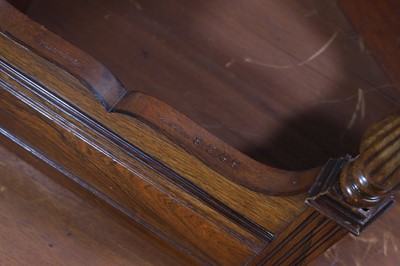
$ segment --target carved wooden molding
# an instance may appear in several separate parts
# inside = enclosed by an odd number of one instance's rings
[[[336,221],[353,233],[357,235],[361,233],[370,223],[393,204],[393,194],[399,189],[400,179],[400,132],[399,128],[400,124],[400,120],[399,111],[376,123],[367,130],[362,139],[360,149],[360,155],[354,159],[347,157],[336,161],[332,161],[327,164],[315,183],[310,192],[307,202],[332,219]]]
[[[307,192],[313,183],[316,175],[320,171],[320,167],[306,171],[298,172],[287,171],[274,168],[259,162],[242,153],[211,134],[186,117],[158,99],[138,92],[128,92],[112,74],[108,69],[88,55],[50,33],[42,26],[36,25],[22,14],[15,12],[8,4],[0,2],[1,18],[0,28],[2,32],[23,46],[45,58],[49,61],[55,63],[84,84],[97,98],[109,112],[117,112],[129,115],[140,119],[169,137],[175,142],[207,164],[211,168],[233,181],[249,189],[269,195],[290,195]],[[63,46],[62,51],[57,47]]]
[[[360,149],[360,155],[346,166],[340,176],[340,188],[347,202],[356,207],[364,207],[366,208],[375,206],[385,201],[388,196],[400,188],[400,112],[397,112],[380,121],[367,130],[362,139]]]
[[[306,264],[346,234],[344,227],[355,233],[359,232],[391,204],[391,191],[398,188],[398,131],[399,117],[379,124],[367,133],[360,157],[349,163],[349,157],[331,161],[325,166],[310,193],[308,203],[316,207],[322,214],[305,204],[306,192],[314,182],[321,167],[302,172],[283,171],[258,162],[231,147],[161,101],[138,92],[128,92],[105,66],[19,13],[4,1],[0,0],[0,66],[1,138],[36,157],[97,196],[168,242],[202,263],[279,264]],[[382,160],[390,163],[383,168],[377,167]]]
[[[9,146],[34,156],[66,178],[78,184],[183,252],[188,254],[200,263],[229,264],[250,264],[265,263],[265,256],[284,263],[297,262],[308,262],[345,234],[337,224],[329,222],[329,229],[322,226],[329,221],[303,203],[307,194],[299,192],[307,190],[318,169],[303,173],[293,173],[271,168],[251,160],[225,144],[168,106],[153,98],[137,93],[128,94],[106,68],[92,58],[15,11],[5,1],[0,1],[0,46],[0,63],[1,140]],[[225,173],[237,169],[260,174],[242,182],[236,177]],[[272,194],[297,194],[292,196],[269,196],[255,191]],[[150,105],[161,107],[161,111],[151,111]],[[226,157],[214,153],[219,149],[224,150]],[[114,111],[131,114],[130,116],[109,112]],[[214,144],[215,149],[207,149]],[[282,252],[292,248],[292,252]]]

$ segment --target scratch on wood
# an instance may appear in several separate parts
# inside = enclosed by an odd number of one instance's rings
[[[344,102],[349,101],[358,97],[359,92],[357,90],[357,93],[351,95],[343,99],[333,100],[329,100],[319,101],[312,104],[312,105],[329,104],[343,103]],[[378,86],[363,90],[364,95],[367,93],[382,89],[389,88],[396,88],[396,86],[392,84],[386,84]]]
[[[324,257],[329,261],[330,261],[330,265],[346,265],[341,258],[340,254],[337,251],[337,245],[335,245],[330,248],[324,253]]]
[[[143,9],[139,2],[131,0],[129,0],[130,3],[136,7],[136,9],[140,11],[143,10]]]
[[[363,120],[365,116],[365,96],[363,91],[360,87],[358,90],[358,96],[357,101],[354,112],[352,114],[350,121],[349,121],[345,130],[348,130],[352,128],[357,118],[357,113],[360,112],[360,120]]]
[[[361,53],[364,53],[365,51],[365,47],[364,42],[361,36],[360,38],[359,36],[358,41]]]
[[[358,258],[354,258],[356,263],[359,263],[364,261],[367,256],[370,252],[373,246],[377,244],[378,242],[378,238],[374,237],[368,237],[370,238],[364,237],[357,237],[352,235],[350,236],[358,242],[361,242],[367,244],[367,248],[365,250],[364,248],[364,253],[361,259],[359,260],[356,259]]]
[[[360,47],[360,52],[363,53],[369,54],[369,51],[366,49],[364,41],[362,37],[359,37],[358,39],[359,49]]]
[[[315,15],[319,12],[318,11],[314,9],[312,10],[311,10],[307,12],[305,12],[304,16],[306,17],[310,17]]]
[[[105,15],[104,14],[104,19],[107,19],[105,20],[109,19],[112,14],[113,13],[109,13]]]
[[[394,256],[398,256],[399,248],[396,237],[391,231],[385,231],[381,234],[377,235],[372,235],[360,237],[349,235],[353,240],[352,244],[355,252],[350,253],[351,258],[352,262],[348,261],[347,260],[345,264],[341,259],[345,253],[347,252],[335,245],[333,246],[324,253],[324,257],[329,261],[330,265],[365,265],[369,257],[375,256],[382,253],[385,257],[392,256],[391,252],[394,252]]]
[[[399,253],[398,252],[399,249],[394,236],[390,231],[385,231],[383,235],[383,252],[384,256],[388,257],[388,251],[390,247],[392,248],[395,253]]]
[[[138,10],[142,10],[143,9],[141,5],[137,2],[136,1],[135,5]]]
[[[232,66],[232,64],[236,63],[235,62],[235,59],[232,59],[224,65],[226,66],[224,67],[228,68]]]
[[[338,35],[339,31],[338,29],[329,39],[320,49],[305,60],[294,65],[277,65],[260,62],[249,57],[244,58],[245,62],[253,64],[271,68],[283,69],[287,69],[296,67],[300,67],[308,64],[327,50],[330,45],[331,45]]]

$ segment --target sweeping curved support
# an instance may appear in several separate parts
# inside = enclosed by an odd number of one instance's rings
[[[319,167],[308,171],[298,172],[287,171],[273,168],[254,160],[227,144],[204,129],[182,114],[163,102],[153,97],[137,92],[131,92],[122,99],[115,107],[113,111],[130,115],[137,118],[161,131],[179,145],[189,152],[193,154],[213,169],[233,181],[251,190],[270,195],[288,195],[306,192],[312,185],[320,169]]]
[[[137,92],[128,92],[108,69],[89,55],[81,51],[48,31],[44,27],[32,22],[29,18],[18,12],[3,0],[0,4],[0,31],[25,48],[32,51],[63,69],[77,79],[96,96],[108,112],[114,112],[127,114],[141,120],[164,134],[181,147],[198,158],[215,171],[221,174],[232,181],[254,191],[265,194],[277,196],[292,195],[305,192],[309,190],[321,168],[321,167],[301,172],[295,172],[276,169],[255,160],[228,145],[168,105],[153,97]],[[62,51],[57,48],[62,43]],[[86,66],[91,65],[90,70]]]

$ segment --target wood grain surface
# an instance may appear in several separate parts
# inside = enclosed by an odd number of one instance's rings
[[[218,263],[241,264],[253,257],[269,240],[253,233],[258,232],[281,230],[305,207],[303,202],[304,194],[293,197],[268,197],[234,186],[211,171],[203,164],[196,165],[196,159],[185,154],[161,135],[138,121],[116,114],[109,114],[97,101],[90,91],[71,76],[47,61],[22,47],[2,34],[1,40],[2,48],[1,57],[21,68],[33,77],[27,76],[2,62],[2,95],[1,124],[18,135],[19,141],[6,132],[5,135],[18,143],[27,143],[27,150],[46,154],[38,156],[75,179],[89,184],[86,188],[95,187],[94,192],[106,201],[110,198],[112,204],[119,206],[119,210],[126,214],[136,221],[146,225],[148,229],[163,237],[201,261]],[[184,177],[190,179],[190,174],[200,173],[205,170],[212,173],[198,180],[210,187],[203,191],[194,184],[190,185],[201,192],[190,193],[176,181],[170,182],[171,170],[160,167],[156,164],[150,165],[141,158],[136,157],[134,149],[128,147],[108,131],[112,128],[132,143],[138,145],[164,161],[179,159],[191,163],[181,163],[175,161],[174,171],[183,173]],[[241,203],[246,216],[242,214],[234,214]],[[176,155],[163,158],[161,151]],[[240,223],[237,217],[243,221],[248,220],[247,225]],[[234,227],[226,228],[224,220]],[[89,113],[95,116],[95,120],[87,117]],[[225,189],[232,189],[232,193],[224,193]],[[38,84],[36,80],[43,82],[48,87]],[[256,229],[252,234],[248,229],[252,227]],[[80,111],[71,105],[80,105]],[[99,125],[96,121],[103,121],[104,125]],[[182,179],[186,184],[190,184],[187,179]],[[190,170],[181,172],[186,166]],[[212,243],[217,245],[210,249]],[[211,211],[210,207],[218,212]],[[60,93],[64,98],[59,98]]]
[[[130,1],[126,0],[110,1],[66,1],[33,0],[27,14],[50,30],[92,55],[110,68],[128,90],[145,92],[161,99],[230,145],[250,156],[269,165],[292,170],[302,170],[323,164],[331,157],[338,157],[348,153],[355,155],[359,152],[357,144],[365,129],[376,120],[398,108],[398,92],[382,72],[360,37],[333,0],[237,1]]]
[[[231,215],[229,209],[224,214],[218,213],[219,209],[228,208],[222,202],[213,202],[213,196],[206,195],[213,205],[193,193],[189,194],[181,187],[177,187],[177,182],[171,182],[164,173],[169,171],[160,168],[145,155],[116,141],[112,136],[104,137],[107,131],[100,133],[98,124],[91,126],[87,118],[83,116],[77,119],[78,112],[72,118],[70,111],[56,109],[61,107],[45,98],[32,100],[32,97],[44,96],[38,91],[34,91],[34,84],[3,83],[12,81],[14,77],[2,73],[1,83],[2,87],[0,100],[2,108],[0,114],[1,133],[4,138],[11,140],[72,180],[76,182],[133,220],[167,241],[173,246],[188,253],[198,261],[218,264],[225,263],[244,263],[268,242],[268,237],[263,239],[262,235],[254,235],[246,229],[246,224],[241,225],[227,217]],[[18,93],[19,99],[13,99]],[[24,89],[28,94],[22,95]],[[19,86],[19,90],[11,85]],[[254,226],[250,221],[247,225]]]
[[[371,52],[391,79],[398,91],[400,87],[399,73],[400,69],[399,60],[400,56],[398,39],[400,35],[399,19],[400,5],[398,1],[387,0],[383,1],[356,1],[339,1],[341,7],[362,37],[361,41],[365,44],[365,49]],[[361,236],[357,237],[350,235],[325,252],[322,256],[316,259],[311,265],[364,265],[369,266],[378,265],[399,266],[400,250],[400,231],[398,227],[400,215],[400,207],[398,202],[364,232]],[[394,198],[399,202],[399,195]]]
[[[204,163],[196,167],[196,159],[186,154],[158,132],[153,131],[141,122],[121,115],[108,113],[82,83],[47,59],[42,58],[17,42],[14,35],[12,40],[9,36],[0,35],[1,44],[3,48],[0,55],[7,62],[1,62],[1,120],[3,136],[16,143],[68,177],[81,185],[137,222],[144,224],[147,228],[203,263],[230,264],[242,264],[251,259],[270,241],[273,233],[284,229],[305,207],[304,200],[305,194],[292,197],[269,197],[246,190],[239,186],[234,186],[214,173],[198,180],[209,186],[205,191],[199,183],[190,184],[191,174],[209,169]],[[161,162],[170,161],[179,158],[181,163],[175,162],[173,170],[160,166]],[[306,232],[311,235],[315,235],[318,240],[322,236],[317,228],[307,227]],[[136,147],[132,148],[131,143],[142,147],[151,154],[140,155]],[[8,33],[20,33],[22,29],[15,25],[8,28]],[[171,176],[178,176],[179,172],[183,173],[182,184],[175,180],[171,180]],[[161,146],[170,157],[165,159],[157,146]],[[244,208],[235,214],[235,210],[242,201]],[[302,238],[291,244],[301,247]],[[161,159],[158,163],[148,159],[153,156]],[[42,32],[49,40],[52,34]],[[302,262],[308,256],[307,252],[301,258]],[[120,136],[116,136],[109,129],[115,130]],[[226,189],[233,189],[231,193],[224,193]],[[69,59],[71,54],[60,54]],[[130,142],[121,141],[120,135]],[[327,238],[336,236],[334,231]],[[190,170],[182,172],[186,166]],[[248,221],[243,224],[238,219]],[[8,26],[6,20],[2,27]]]
[[[1,12],[3,33],[13,39],[21,46],[38,54],[54,64],[58,65],[71,75],[78,79],[87,89],[91,91],[102,104],[108,112],[119,112],[140,119],[162,133],[170,137],[173,142],[181,146],[196,156],[211,168],[235,182],[252,190],[270,195],[289,195],[306,192],[313,182],[313,179],[319,171],[318,168],[302,172],[290,172],[275,169],[254,160],[234,149],[222,140],[217,138],[183,115],[161,101],[142,93],[129,93],[111,73],[106,67],[87,54],[47,31],[44,27],[34,23],[27,18],[4,3]]]
[[[371,207],[376,206],[386,200],[390,195],[400,191],[400,112],[395,112],[374,124],[364,133],[360,146],[360,155],[354,160],[347,165],[345,167],[340,175],[340,188],[347,202],[356,207]]]
[[[374,56],[380,64],[385,72],[396,86],[399,92],[400,84],[400,78],[398,74],[400,71],[400,66],[399,62],[400,58],[400,21],[399,17],[400,9],[400,3],[395,0],[387,0],[383,1],[375,0],[366,2],[361,0],[357,0],[353,1],[340,1],[340,6],[361,36],[366,45],[366,47]]]
[[[36,169],[16,156],[14,148],[12,153],[0,145],[0,265],[7,265],[171,265],[191,265],[195,262],[171,247],[135,223],[130,222],[117,213],[105,208],[104,204],[87,195],[78,194],[79,188],[75,187],[74,192],[50,177],[53,173],[44,167],[45,174]]]
[[[324,163],[328,157],[357,152],[357,143],[364,129],[380,117],[398,108],[398,91],[380,70],[364,42],[339,10],[334,1],[254,1],[244,4],[239,1],[224,1],[212,2],[194,1],[189,4],[182,1],[57,1],[33,0],[27,14],[106,64],[122,81],[129,90],[146,92],[162,99],[229,144],[257,160],[285,169],[305,169]],[[37,64],[42,69],[40,73],[32,70],[32,76],[41,80],[70,102],[78,103],[82,111],[103,122],[108,128],[119,131],[122,136],[170,167],[233,210],[243,214],[272,232],[279,232],[304,210],[303,203],[305,195],[277,198],[259,195],[241,188],[212,171],[166,138],[135,120],[118,118],[101,110],[95,99],[80,83],[48,63],[32,55],[25,55],[17,59],[7,51],[12,45],[3,39],[1,55],[20,67]],[[359,249],[365,251],[342,256],[351,263],[369,262],[367,253],[383,256],[387,263],[395,263],[392,255],[398,252],[396,234],[385,233],[362,242]],[[335,246],[320,263],[333,264],[341,260],[335,254],[343,254]],[[112,87],[119,89],[111,78],[111,83],[97,84],[105,88]],[[374,243],[382,243],[376,253],[368,252]],[[66,62],[73,65],[75,61],[65,55]],[[93,73],[98,73],[102,66],[94,66]],[[48,77],[45,73],[58,73],[53,77]],[[72,87],[61,85],[67,80]],[[181,163],[188,161],[194,162],[189,166]],[[110,77],[107,70],[102,78]],[[271,209],[277,211],[265,216]],[[283,207],[287,213],[278,212]],[[25,138],[35,137],[26,133]],[[171,151],[177,158],[170,158]],[[334,224],[325,230],[334,229]],[[173,251],[166,251],[168,257]]]
[[[231,182],[217,173],[211,170],[199,160],[181,149],[175,144],[161,134],[137,120],[117,114],[107,113],[90,91],[77,80],[45,60],[17,45],[11,40],[1,38],[3,48],[1,56],[7,60],[12,61],[15,67],[24,69],[25,73],[34,79],[40,80],[45,87],[51,88],[52,92],[63,98],[66,102],[73,103],[80,106],[79,110],[96,121],[101,121],[107,129],[118,132],[119,136],[148,154],[152,155],[155,159],[185,178],[234,210],[273,232],[281,230],[304,209],[305,194],[288,197],[272,197],[252,192]],[[272,211],[275,214],[266,219],[263,215]],[[284,208],[288,213],[280,212]],[[27,64],[33,68],[26,68]],[[47,73],[53,73],[50,77]]]
[[[79,193],[79,187],[74,187],[73,192],[51,178],[52,172],[45,168],[46,175],[34,168],[29,164],[16,157],[14,148],[12,153],[0,146],[1,179],[0,184],[0,214],[1,218],[0,227],[0,262],[5,265],[15,264],[22,265],[40,264],[45,265],[80,265],[84,264],[111,265],[194,265],[194,262],[173,250],[158,239],[121,217],[118,213],[104,207],[103,203],[96,202],[95,198]],[[310,266],[339,265],[362,265],[371,266],[378,265],[397,266],[400,249],[400,233],[397,227],[400,211],[400,206],[396,204],[359,237],[349,235],[311,263]]]
[[[358,265],[373,266],[377,265],[394,266],[399,266],[400,250],[400,232],[398,225],[400,222],[400,205],[397,203],[377,220],[370,227],[365,230],[361,236],[356,237],[352,235],[349,235],[329,249],[309,265],[314,266],[322,266],[335,265],[339,266],[352,265]],[[397,195],[397,201],[400,199]]]

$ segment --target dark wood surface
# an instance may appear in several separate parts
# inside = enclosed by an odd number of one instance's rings
[[[340,6],[347,15],[357,31],[362,37],[363,42],[365,42],[367,48],[374,56],[380,64],[383,69],[400,91],[400,77],[398,74],[400,71],[400,37],[400,21],[399,17],[400,11],[400,3],[395,0],[389,0],[381,1],[377,0],[369,1],[368,4],[361,0],[348,1],[342,0],[340,2]]]
[[[177,181],[171,183],[170,178],[176,178],[177,174],[171,170],[164,167],[147,155],[117,139],[100,125],[90,121],[88,117],[70,109],[60,109],[61,105],[66,107],[66,103],[55,102],[45,97],[38,84],[28,83],[29,84],[13,83],[19,79],[2,64],[1,78],[2,82],[0,120],[2,136],[38,157],[49,166],[58,170],[64,179],[74,181],[101,199],[104,204],[109,204],[132,220],[145,226],[147,230],[151,231],[167,241],[173,246],[190,254],[199,261],[230,264],[235,263],[242,264],[250,258],[269,241],[268,236],[263,238],[265,230],[261,231],[251,222],[205,192],[194,187],[192,193],[188,193]],[[18,99],[14,98],[17,91],[22,98]],[[252,232],[247,226],[257,229]],[[98,104],[105,114],[104,108]],[[212,176],[207,181],[212,182]],[[58,76],[53,73],[52,78]],[[236,250],[232,255],[231,250]],[[114,121],[119,120],[115,116]]]
[[[1,179],[0,184],[0,229],[0,263],[4,265],[33,265],[37,264],[78,265],[89,264],[108,265],[193,265],[194,262],[173,250],[158,239],[142,230],[134,224],[125,221],[116,213],[104,208],[103,204],[87,198],[78,193],[76,189],[72,191],[62,186],[51,177],[51,171],[44,174],[20,159],[14,154],[0,146]],[[339,242],[309,265],[315,266],[327,265],[360,265],[373,266],[378,265],[397,266],[400,250],[400,233],[397,227],[399,223],[400,205],[396,204],[386,213],[359,237],[349,236]]]
[[[151,126],[164,135],[168,136],[172,141],[196,156],[209,167],[235,182],[254,191],[270,195],[292,195],[298,193],[306,193],[320,169],[316,168],[303,172],[290,172],[275,169],[254,160],[214,136],[166,104],[147,95],[139,93],[128,93],[107,68],[91,57],[48,31],[42,26],[31,22],[28,18],[17,12],[11,11],[4,7],[2,11],[3,30],[4,34],[8,35],[22,46],[37,53],[45,59],[62,67],[65,71],[79,80],[87,89],[91,91],[102,104],[107,111],[120,113],[134,117]]]
[[[31,1],[29,0],[6,0],[10,3],[15,7],[22,12],[25,12],[27,9]]]
[[[397,203],[377,220],[368,228],[364,231],[362,235],[357,237],[352,235],[347,236],[329,249],[323,254],[310,264],[311,266],[330,265],[336,265],[341,266],[354,265],[373,266],[377,265],[392,266],[399,266],[400,250],[400,232],[399,228],[400,218],[400,205]],[[397,201],[399,201],[400,197],[397,197]]]
[[[400,23],[399,17],[400,11],[400,2],[390,0],[382,1],[348,1],[344,0],[339,2],[341,7],[345,12],[347,16],[361,36],[359,37],[362,43],[365,43],[365,49],[374,55],[374,56],[391,79],[392,83],[400,90],[400,81],[398,73],[400,73],[400,45],[399,47]],[[364,265],[368,266],[381,265],[395,266],[399,265],[400,257],[400,231],[398,225],[400,221],[400,207],[398,203],[390,209],[378,220],[367,229],[361,236],[357,237],[350,235],[329,249],[320,257],[310,265]],[[400,198],[397,194],[397,202]]]
[[[242,264],[250,260],[266,246],[274,234],[284,231],[289,224],[300,224],[304,230],[304,237],[296,237],[296,241],[287,242],[286,248],[294,247],[290,260],[304,261],[324,251],[324,240],[338,240],[337,230],[330,230],[326,236],[318,225],[307,226],[308,215],[297,217],[307,207],[304,203],[305,193],[289,197],[272,197],[253,192],[232,183],[189,154],[185,152],[159,132],[153,130],[138,120],[118,114],[108,113],[88,87],[82,80],[93,80],[101,66],[97,62],[94,74],[87,79],[77,79],[58,66],[70,63],[82,68],[82,78],[92,65],[87,62],[91,58],[81,53],[77,49],[66,44],[38,25],[33,24],[26,18],[12,10],[1,1],[1,28],[4,33],[0,35],[1,46],[0,55],[5,62],[1,62],[1,123],[3,136],[23,147],[52,167],[57,169],[68,178],[78,183],[137,222],[144,224],[149,229],[204,263],[211,262],[222,264]],[[277,260],[286,260],[286,254],[278,253]],[[43,53],[49,55],[42,59]],[[273,253],[279,250],[269,249]],[[101,84],[102,79],[95,81]],[[105,82],[110,80],[108,75]]]
[[[400,190],[400,141],[398,141],[400,137],[400,112],[396,112],[379,121],[370,127],[363,136],[360,146],[360,155],[343,169],[340,178],[340,184],[341,190],[347,201],[354,207],[371,207],[376,206],[385,201],[388,196]]]
[[[234,263],[241,264],[250,259],[266,245],[270,239],[262,235],[282,231],[305,207],[303,194],[290,197],[272,197],[249,191],[227,180],[210,169],[203,163],[181,149],[177,145],[139,121],[120,114],[108,113],[91,91],[66,72],[6,36],[0,35],[1,47],[0,56],[15,67],[23,70],[24,75],[5,63],[1,63],[2,96],[1,123],[9,132],[15,133],[19,140],[12,139],[36,154],[40,153],[43,160],[79,183],[134,220],[144,224],[152,231],[165,238],[173,245],[202,261],[230,264]],[[29,30],[31,25],[16,14],[7,13],[7,6],[3,5],[2,27],[6,27],[8,33],[26,40],[37,35],[20,34],[25,30]],[[42,40],[52,43],[51,34],[37,26]],[[14,25],[10,25],[7,16],[13,18]],[[110,129],[119,135],[111,134]],[[54,51],[61,51],[58,46]],[[10,139],[10,133],[5,134]],[[81,139],[84,131],[85,138]],[[308,227],[307,231],[314,230]]]
[[[19,46],[15,46],[14,42],[6,38],[0,38],[3,47],[2,56],[12,59],[16,67],[24,68],[28,65],[37,67],[25,69],[27,74],[40,81],[48,87],[57,95],[61,95],[65,101],[74,103],[80,106],[80,112],[86,115],[90,115],[95,121],[101,121],[107,129],[118,132],[119,136],[146,153],[151,155],[159,162],[168,167],[194,184],[226,204],[233,209],[272,231],[282,230],[304,207],[305,194],[288,197],[272,197],[252,192],[227,180],[210,169],[203,163],[181,149],[161,134],[137,120],[118,114],[108,113],[88,89],[70,76],[45,60]],[[14,119],[7,119],[7,116],[18,116],[11,107],[8,111],[5,107],[1,110],[7,115],[1,116],[4,120],[4,124],[9,123],[11,127],[21,131],[22,137],[41,140],[40,133],[35,136],[24,130],[24,125],[29,119],[22,120],[18,123]],[[279,210],[284,206],[287,211],[286,215],[278,211],[267,220],[263,215],[272,209]],[[52,148],[44,140],[40,145],[45,149],[51,149],[54,156],[61,157],[56,147]],[[41,123],[45,128],[52,130],[46,123]],[[27,89],[13,82],[20,89]],[[11,81],[15,78],[15,73],[13,77],[6,77]],[[44,100],[36,97],[36,101],[42,102]],[[60,124],[59,127],[65,127],[65,124]],[[35,123],[28,126],[36,127]],[[5,102],[6,106],[13,104]],[[62,110],[57,111],[64,115]],[[30,110],[24,114],[29,115]],[[247,208],[251,205],[255,208]],[[49,138],[45,133],[44,137]],[[28,92],[31,97],[32,92]],[[191,162],[189,164],[181,162]],[[39,115],[42,119],[44,116]],[[54,73],[49,75],[46,73]]]
[[[327,0],[285,1],[209,1],[63,1],[33,0],[27,13],[34,19],[107,65],[129,90],[146,92],[163,100],[229,144],[254,158],[273,166],[289,169],[305,169],[325,163],[329,157],[336,157],[348,153],[357,154],[357,143],[366,127],[398,107],[398,93],[380,69],[357,33],[336,5],[336,1]]]
[[[303,14],[304,8],[293,1],[273,2],[267,4],[268,9],[256,1],[248,13],[254,17],[241,16],[243,7],[234,3],[203,4],[198,3],[191,6],[175,2],[165,2],[161,10],[157,9],[160,3],[152,2],[118,2],[114,5],[107,2],[82,2],[82,7],[64,6],[62,2],[39,5],[41,1],[34,1],[29,14],[39,20],[46,21],[45,25],[109,65],[130,90],[142,90],[161,98],[237,148],[260,160],[282,168],[304,169],[324,162],[327,156],[355,151],[362,131],[370,123],[398,106],[397,92],[380,71],[362,42],[354,32],[342,15],[338,14],[334,2],[309,1],[305,6],[310,13]],[[389,257],[397,252],[396,235],[385,233],[366,243],[382,241],[383,248],[375,252]],[[103,38],[117,32],[126,29],[127,38],[118,35],[114,38]],[[353,252],[350,257],[355,263],[368,260],[364,253],[356,260]],[[259,18],[271,17],[268,22],[269,27],[260,26]],[[339,258],[329,256],[323,263],[335,263]],[[232,22],[236,26],[235,17],[240,16],[240,27],[231,29]],[[262,38],[262,45],[247,46]],[[269,59],[286,61],[281,64],[270,63]],[[314,25],[309,33],[305,26]],[[188,12],[196,15],[191,18],[187,17]],[[294,16],[283,16],[285,11]],[[222,25],[215,28],[205,25]],[[278,230],[278,223],[271,227]],[[244,205],[235,208],[244,210]]]

